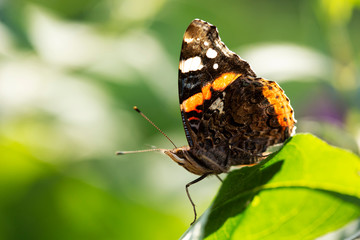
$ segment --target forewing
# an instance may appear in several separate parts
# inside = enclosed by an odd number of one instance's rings
[[[240,76],[251,76],[255,77],[255,73],[251,69],[248,63],[227,48],[220,38],[216,27],[202,20],[196,19],[189,25],[184,35],[181,52],[179,66],[179,95],[180,105],[183,123],[189,145],[193,146],[197,138],[197,134],[199,130],[200,122],[203,117],[204,111],[207,111],[207,106],[211,106],[212,102],[216,100],[213,96],[222,91]]]

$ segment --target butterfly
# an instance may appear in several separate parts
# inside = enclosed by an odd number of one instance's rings
[[[178,85],[181,116],[188,144],[187,146],[178,147],[174,144],[175,149],[151,149],[142,151],[162,151],[178,164],[199,177],[186,185],[186,191],[195,215],[193,224],[196,220],[197,216],[195,205],[190,196],[188,188],[193,184],[198,182],[210,175],[216,175],[228,172],[231,166],[256,164],[266,157],[264,153],[268,147],[283,142],[294,134],[296,121],[289,99],[276,82],[257,77],[248,63],[233,52],[229,50],[221,40],[217,29],[214,25],[199,19],[194,19],[186,30],[183,38],[179,66]],[[135,108],[142,115],[171,141],[168,137],[139,110]],[[118,152],[119,155],[131,152]]]

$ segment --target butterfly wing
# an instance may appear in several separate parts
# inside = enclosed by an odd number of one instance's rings
[[[192,147],[198,136],[200,124],[207,107],[212,105],[213,101],[217,99],[213,95],[223,90],[240,76],[251,76],[255,77],[255,73],[251,69],[248,63],[227,48],[220,38],[216,27],[202,20],[196,19],[188,26],[183,38],[179,67],[179,96],[182,119],[188,142],[190,147]]]
[[[234,53],[230,51],[220,39],[216,27],[206,22],[196,19],[189,26],[184,35],[179,66],[179,89],[180,105],[183,123],[190,149],[189,154],[207,169],[214,169],[219,166],[219,172],[224,171],[231,165],[255,163],[268,146],[283,142],[294,133],[295,127],[294,113],[286,96],[283,91],[275,82],[256,77],[249,64]]]
[[[225,165],[243,165],[252,164],[263,158],[259,157],[265,152],[268,147],[278,143],[282,143],[294,133],[296,121],[294,117],[294,112],[290,105],[288,98],[278,84],[273,81],[247,76],[241,76],[226,89],[226,93],[218,98],[222,105],[216,107],[210,106],[208,111],[213,112],[211,118],[207,113],[202,120],[207,126],[207,133],[198,136],[200,142],[204,138],[213,139],[205,147],[217,153],[219,146],[224,145],[223,148],[227,154],[222,156],[226,161],[221,163]],[[218,110],[214,112],[210,108],[217,108]],[[213,132],[216,129],[221,130]]]

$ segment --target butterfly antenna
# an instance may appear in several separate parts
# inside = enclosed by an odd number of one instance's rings
[[[158,127],[143,113],[140,110],[137,106],[134,106],[133,109],[137,112],[144,118],[152,125],[164,136],[170,141],[175,148],[177,148],[177,147],[171,139]]]
[[[140,153],[147,152],[160,151],[164,151],[167,149],[145,149],[147,150],[143,150],[129,151],[118,151],[117,150],[116,155],[123,155],[127,154]]]

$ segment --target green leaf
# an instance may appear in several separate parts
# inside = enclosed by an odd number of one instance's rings
[[[319,139],[309,134],[298,134],[287,141],[282,149],[269,157],[260,164],[252,167],[245,167],[231,172],[224,182],[212,205],[199,220],[184,234],[183,239],[249,239],[254,240],[263,239],[313,239],[340,228],[360,216],[360,161],[359,157],[347,151],[331,146]]]

